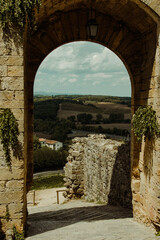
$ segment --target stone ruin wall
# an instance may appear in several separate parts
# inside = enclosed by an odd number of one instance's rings
[[[69,151],[68,162],[64,168],[65,172],[65,186],[68,188],[64,196],[69,199],[80,197],[88,201],[92,201],[110,203],[116,205],[118,204],[123,206],[130,207],[132,206],[131,202],[132,196],[131,198],[130,168],[131,170],[130,157],[130,143],[126,143],[109,139],[105,139],[105,135],[89,135],[88,137],[78,138],[73,139],[73,143],[70,147]]]

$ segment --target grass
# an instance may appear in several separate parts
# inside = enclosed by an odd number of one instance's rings
[[[64,175],[62,174],[51,174],[53,175],[45,176],[39,176],[38,178],[34,179],[33,183],[32,190],[40,190],[54,188],[60,187],[64,187],[64,179],[63,181]]]
[[[159,231],[154,235],[159,236],[160,236],[160,231]]]

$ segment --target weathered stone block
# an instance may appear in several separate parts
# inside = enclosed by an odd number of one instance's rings
[[[132,181],[132,189],[133,193],[136,193],[140,191],[140,180],[135,180],[134,178]]]
[[[0,167],[0,171],[1,175],[0,176],[2,177],[0,177],[2,181],[9,180],[13,179],[12,178],[12,174],[9,169],[8,167]]]
[[[6,212],[6,206],[4,205],[0,205],[0,218],[4,216],[5,216]]]
[[[7,192],[0,192],[0,202],[1,204],[5,204],[16,203],[14,204],[18,203],[21,203],[23,200],[23,191],[9,191]]]
[[[22,180],[20,181],[14,180],[10,181],[9,180],[6,184],[6,188],[8,188],[5,190],[9,191],[14,189],[17,190],[22,190],[23,189],[24,181]]]
[[[22,66],[8,66],[8,76],[11,77],[22,77],[24,72],[24,67]]]
[[[3,77],[7,76],[7,66],[3,65],[0,65],[0,76],[5,76]]]
[[[0,192],[3,192],[5,190],[5,186],[6,182],[4,181],[0,181]]]
[[[14,66],[16,66],[16,68],[20,68],[18,67],[23,65],[23,61],[24,61],[23,57],[17,56],[9,56],[7,60],[7,65]]]
[[[23,212],[23,204],[10,204],[9,207],[8,207],[11,218],[14,218],[12,219],[17,218],[22,218]]]
[[[19,91],[20,90],[24,90],[24,85],[23,78],[21,77],[4,77],[1,82],[1,89],[4,90],[9,90],[13,91],[15,90]],[[17,109],[19,109],[18,107]]]

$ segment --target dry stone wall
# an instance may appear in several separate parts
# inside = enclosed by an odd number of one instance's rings
[[[106,139],[104,135],[89,135],[88,137],[82,138],[77,138],[73,139],[73,143],[70,147],[68,159],[68,162],[65,167],[65,185],[67,189],[65,196],[70,199],[72,198],[81,197],[88,201],[109,202],[113,204],[119,204],[124,206],[131,207],[131,199],[130,176],[130,170],[131,166],[130,161],[130,145],[123,142],[107,139]]]

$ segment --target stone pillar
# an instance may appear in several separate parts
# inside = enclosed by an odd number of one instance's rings
[[[24,221],[26,214],[25,206],[26,202],[25,185],[25,175],[24,152],[23,148],[24,144],[24,82],[23,51],[23,47],[22,43],[18,48],[11,42],[11,48],[7,48],[3,39],[2,31],[0,31],[0,109],[7,108],[11,109],[15,117],[18,121],[19,135],[19,141],[22,148],[21,151],[21,155],[18,157],[14,157],[11,151],[11,171],[6,163],[3,152],[2,145],[0,145],[0,228],[0,232],[2,231],[6,233],[6,239],[11,239],[10,235],[13,231],[13,226],[15,226],[18,231],[23,231]]]
[[[160,205],[160,187],[159,189],[160,183],[160,138],[158,137],[149,142],[148,138],[144,143],[144,139],[137,152],[135,147],[134,152],[136,153],[135,160],[137,157],[137,168],[133,166],[132,173],[132,181],[133,203],[133,209],[134,217],[138,220],[142,221],[148,224],[150,223],[154,224],[158,228],[160,228],[160,211],[159,213]],[[152,106],[156,113],[159,122],[160,124],[160,29],[158,26],[157,31],[157,46],[155,50],[154,59],[152,66],[152,69],[150,81],[150,85],[148,91],[148,96],[146,96],[147,104]]]

